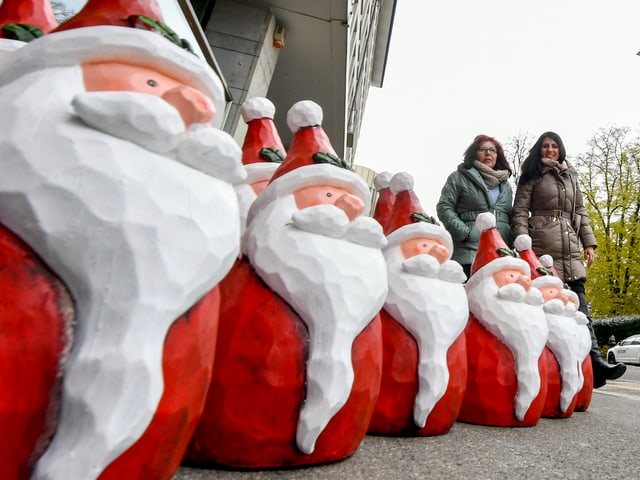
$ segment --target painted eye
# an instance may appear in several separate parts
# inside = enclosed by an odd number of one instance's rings
[[[157,86],[157,82],[155,80],[151,79],[149,79],[148,81],[147,79],[147,84],[152,87],[153,87]]]
[[[326,197],[332,197],[333,195],[331,192],[327,192],[326,195]]]

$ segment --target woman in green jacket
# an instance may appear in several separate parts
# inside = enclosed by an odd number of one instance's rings
[[[437,215],[444,226],[452,236],[454,243],[454,250],[452,259],[461,264],[468,278],[477,249],[480,233],[475,224],[475,220],[478,214],[484,212],[491,212],[495,215],[497,228],[507,245],[511,245],[511,214],[513,194],[508,179],[512,172],[501,145],[495,138],[485,135],[478,135],[465,151],[463,162],[448,178],[442,189],[440,198],[437,204]]]

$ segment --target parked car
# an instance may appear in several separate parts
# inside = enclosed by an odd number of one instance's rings
[[[640,364],[640,333],[629,337],[619,342],[616,346],[609,348],[607,356],[608,363],[613,364],[620,362],[634,364]]]

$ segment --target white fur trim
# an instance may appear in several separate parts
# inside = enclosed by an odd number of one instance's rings
[[[27,44],[25,42],[11,39],[0,39],[0,58],[5,56]]]
[[[412,190],[414,185],[414,181],[413,177],[410,173],[406,172],[399,172],[391,178],[389,186],[393,194],[396,195],[402,191]]]
[[[318,126],[322,125],[323,115],[323,109],[313,101],[307,100],[296,102],[290,109],[287,114],[287,125],[294,134],[303,127]]]
[[[393,175],[389,172],[385,171],[380,173],[374,177],[374,186],[376,190],[379,190],[390,187],[388,186]]]
[[[247,174],[247,178],[240,183],[252,184],[259,181],[270,180],[277,169],[280,165],[280,163],[274,162],[256,162],[244,166]]]
[[[476,218],[476,225],[481,232],[488,230],[496,226],[496,221],[495,217],[492,213],[488,212],[484,212],[479,214]]]
[[[532,244],[532,240],[530,236],[526,234],[518,235],[514,241],[514,245],[515,249],[519,252],[531,249]]]
[[[551,275],[542,275],[532,280],[532,286],[536,288],[541,288],[545,286],[555,286],[562,290],[564,285],[561,279],[555,276]]]
[[[0,85],[5,85],[30,73],[50,68],[78,65],[88,62],[103,61],[123,62],[165,72],[176,79],[201,91],[210,97],[213,102],[217,112],[212,123],[217,129],[222,127],[226,103],[224,91],[220,79],[205,61],[173,44],[156,33],[140,29],[116,26],[96,26],[51,33],[32,41],[20,48],[18,54],[4,57],[0,74]]]
[[[553,257],[550,255],[547,254],[540,256],[539,259],[542,265],[548,268],[552,267],[554,262],[553,261]]]
[[[453,252],[453,242],[449,233],[442,227],[426,222],[415,222],[417,223],[408,224],[401,227],[390,233],[387,237],[388,246],[389,248],[397,246],[403,242],[410,239],[422,237],[432,238],[441,241],[450,251],[448,258],[450,259]]]
[[[371,197],[369,188],[362,178],[354,172],[327,164],[313,164],[297,168],[273,180],[261,194],[255,200],[249,211],[247,219],[247,226],[252,221],[253,217],[274,200],[290,194],[303,187],[315,185],[328,185],[346,188],[352,191],[365,203],[364,212],[369,212],[371,203]]]
[[[273,119],[275,114],[275,106],[270,100],[264,97],[254,97],[245,101],[241,106],[240,111],[244,121],[248,123],[253,120],[264,118],[268,118]]]

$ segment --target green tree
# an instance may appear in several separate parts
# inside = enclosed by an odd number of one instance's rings
[[[589,214],[590,221],[598,242],[596,262],[588,271],[587,295],[591,303],[592,313],[597,316],[626,315],[640,313],[640,218],[640,196],[638,187],[640,180],[640,141],[636,138],[630,139],[630,129],[626,127],[611,127],[597,131],[588,143],[589,151],[576,157],[575,164],[580,173],[580,185]]]

